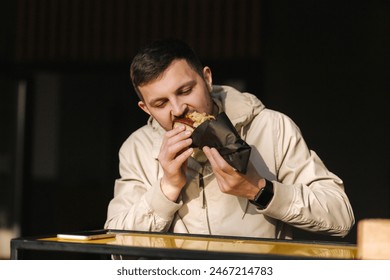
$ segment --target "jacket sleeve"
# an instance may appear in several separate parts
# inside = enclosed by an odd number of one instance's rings
[[[175,213],[181,206],[182,202],[176,203],[168,200],[162,192],[160,187],[159,168],[159,164],[151,155],[151,148],[145,148],[145,143],[137,146],[136,142],[130,137],[121,148],[119,154],[120,165],[119,163],[120,178],[115,181],[114,193],[114,197],[109,203],[105,228],[114,229],[134,230],[147,231],[163,232],[168,230],[172,222]]]
[[[343,181],[337,176],[328,170],[317,154],[313,151],[309,150],[298,128],[291,119],[282,114],[278,121],[274,122],[274,143],[277,143],[274,151],[277,172],[276,176],[277,180],[273,181],[274,185],[274,197],[267,209],[263,210],[263,214],[267,215],[299,228],[320,233],[337,236],[345,236],[350,230],[355,222],[353,211],[350,203],[344,189]]]

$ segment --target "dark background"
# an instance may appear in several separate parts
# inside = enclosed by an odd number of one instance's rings
[[[256,94],[268,107],[286,113],[298,124],[310,148],[316,151],[331,171],[343,178],[357,221],[366,218],[390,218],[389,165],[389,113],[385,95],[389,93],[389,21],[390,9],[388,1],[326,1],[216,0],[212,1],[170,0],[166,1],[138,0],[131,1],[77,0],[2,0],[0,6],[0,194],[0,227],[17,227],[21,236],[101,228],[105,221],[108,202],[112,198],[114,181],[118,176],[118,162],[117,153],[121,144],[130,133],[145,123],[147,117],[137,106],[137,100],[129,81],[128,72],[131,59],[139,47],[152,40],[163,37],[177,37],[185,40],[193,46],[205,64],[212,68],[214,84],[226,83]],[[297,231],[297,238],[356,242],[356,226],[345,239],[327,237]]]

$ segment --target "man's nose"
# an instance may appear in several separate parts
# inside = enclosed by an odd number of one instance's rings
[[[186,109],[186,105],[183,103],[175,101],[171,102],[171,104],[172,107],[171,110],[173,116],[178,117],[182,116],[185,113]]]

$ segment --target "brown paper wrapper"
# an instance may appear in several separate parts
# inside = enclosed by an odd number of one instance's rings
[[[240,136],[227,116],[223,111],[217,116],[216,120],[209,120],[204,122],[194,130],[191,137],[193,141],[192,147],[201,149],[205,146],[216,148],[224,159],[234,168],[238,171],[245,174],[247,170],[251,148]]]

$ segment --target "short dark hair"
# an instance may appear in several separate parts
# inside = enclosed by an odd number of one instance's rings
[[[170,65],[174,60],[183,59],[201,76],[203,75],[203,66],[199,58],[189,45],[182,41],[177,39],[170,38],[168,39],[163,39],[157,40],[146,46],[139,51],[133,59],[130,68],[130,78],[134,88],[139,98],[143,100],[142,96],[138,89],[138,87],[146,84],[158,78]]]

